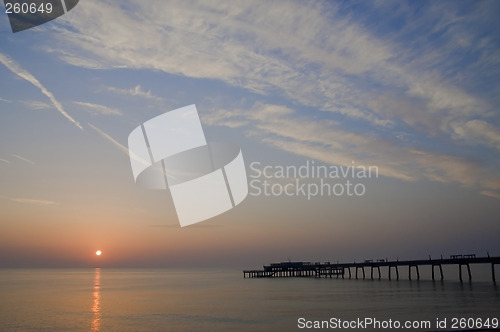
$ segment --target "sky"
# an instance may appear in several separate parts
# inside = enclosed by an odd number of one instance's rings
[[[500,5],[499,1],[345,1],[239,1],[81,0],[77,6],[56,20],[13,34],[3,6],[0,17],[0,267],[102,266],[121,267],[225,267],[252,268],[276,261],[347,261],[384,258],[415,259],[455,254],[500,255],[500,108],[500,23],[496,18]],[[231,142],[241,147],[250,185],[248,198],[230,211],[192,226],[180,227],[170,191],[141,189],[134,183],[127,146],[128,136],[140,124],[166,112],[195,103],[207,140]],[[279,167],[293,169],[314,165],[340,171],[375,166],[377,174],[316,177],[278,174]],[[307,197],[299,188],[319,189],[321,185],[344,189],[342,194],[317,194]],[[347,194],[347,182],[357,186],[357,194]],[[276,190],[265,195],[264,182]],[[288,184],[289,192],[278,192]]]

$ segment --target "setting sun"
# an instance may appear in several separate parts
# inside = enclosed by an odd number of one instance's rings
[[[96,255],[99,256],[103,253],[99,250],[97,252],[96,250]]]

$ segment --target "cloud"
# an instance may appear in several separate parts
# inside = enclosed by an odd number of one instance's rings
[[[42,93],[49,98],[53,105],[59,112],[62,115],[77,127],[83,131],[83,127],[66,112],[60,102],[56,99],[52,93],[48,90],[30,73],[21,67],[16,62],[0,52],[0,62],[5,66],[13,73],[24,79],[29,82],[36,87],[39,88]]]
[[[109,115],[115,116],[122,115],[122,114],[119,110],[102,105],[85,102],[74,101],[75,105],[76,104],[84,107],[92,112],[92,114]]]
[[[35,162],[29,159],[16,154],[13,154],[12,156],[20,160],[33,165],[35,164]]]
[[[481,194],[489,197],[495,198],[500,200],[500,193],[484,190],[486,191],[481,191]]]
[[[11,198],[10,200],[18,203],[45,207],[50,206],[58,205],[58,203],[53,201],[47,200],[34,199],[18,198]]]
[[[11,164],[11,162],[5,159],[0,158],[0,161],[5,162],[3,163]]]
[[[58,53],[62,59],[73,64],[85,66],[81,59],[100,62],[101,68],[123,67],[156,70],[187,77],[218,79],[263,95],[278,94],[312,107],[369,123],[376,127],[391,127],[400,122],[419,130],[450,135],[448,124],[457,118],[475,116],[491,109],[490,103],[469,93],[449,79],[439,69],[446,66],[456,48],[463,49],[467,42],[441,44],[449,38],[463,39],[466,31],[470,41],[475,40],[474,30],[465,29],[458,23],[465,21],[456,10],[446,11],[452,14],[442,16],[442,6],[424,6],[425,17],[419,18],[412,17],[404,10],[387,9],[379,15],[393,17],[398,14],[410,22],[399,36],[385,39],[348,14],[341,14],[337,4],[332,3],[276,1],[272,3],[236,1],[229,4],[179,1],[166,7],[161,1],[147,0],[133,6],[134,10],[126,11],[129,6],[117,7],[114,2],[89,0],[83,9],[66,22],[74,29],[58,31],[66,46],[63,51],[51,50]],[[372,95],[385,95],[387,90],[398,92],[398,100],[421,104],[418,112],[380,108],[372,106]],[[428,31],[429,25],[439,37],[438,41],[426,41],[436,47],[432,52],[418,44],[410,48],[402,42],[403,38],[422,40],[421,31]],[[483,12],[473,11],[468,21],[480,20]],[[135,93],[126,89],[123,93]]]
[[[122,11],[111,2],[88,1],[81,15],[66,22],[75,28],[75,32],[61,31],[61,38],[85,52],[70,51],[67,47],[60,55],[64,60],[75,64],[74,59],[100,59],[102,67],[126,66],[130,68],[147,68],[196,78],[215,78],[262,93],[271,90],[281,90],[291,97],[295,95],[306,97],[298,88],[309,86],[304,92],[311,93],[311,88],[329,90],[327,74],[317,77],[325,69],[358,74],[369,70],[391,57],[390,50],[359,26],[347,25],[346,19],[328,21],[322,9],[335,14],[335,10],[296,2],[276,2],[271,5],[267,2],[238,2],[232,7],[222,4],[197,4],[181,2],[169,6],[169,10],[165,10],[164,4],[158,1],[146,1],[136,4],[133,12]],[[280,50],[292,58],[288,61],[275,54],[274,50]],[[319,64],[316,71],[307,64]],[[342,80],[334,82],[341,87]]]
[[[500,150],[500,130],[496,127],[485,121],[481,120],[472,120],[464,123],[452,125],[454,132],[458,138],[471,142],[486,144]]]
[[[267,100],[259,105],[237,111],[216,111],[202,118],[205,123],[244,130],[248,136],[290,152],[333,163],[350,164],[352,160],[378,165],[382,175],[410,181],[421,179],[472,186],[491,186],[498,165],[491,169],[470,157],[477,146],[485,149],[498,148],[499,123],[495,120],[498,102],[498,45],[494,33],[499,24],[493,14],[497,5],[487,1],[475,6],[462,3],[450,7],[450,3],[417,5],[367,3],[363,13],[341,3],[286,1],[249,1],[216,2],[182,1],[165,4],[160,1],[123,2],[88,0],[79,12],[63,20],[71,29],[60,29],[50,51],[69,63],[90,68],[115,68],[144,69],[199,79],[214,79],[224,82],[227,86],[245,89],[254,100]],[[467,146],[471,149],[457,153],[456,144]],[[134,93],[132,89],[120,93]]]
[[[152,95],[151,91],[150,90],[146,91],[142,90],[141,86],[139,85],[138,85],[133,88],[129,89],[122,89],[114,87],[107,87],[107,90],[116,93],[123,95],[137,96],[140,97],[152,100],[158,101],[162,101],[163,99],[159,97]]]
[[[487,187],[489,182],[480,183],[489,175],[484,173],[481,165],[473,161],[461,157],[443,153],[434,153],[406,146],[395,140],[390,140],[359,134],[344,130],[340,123],[332,121],[316,120],[301,116],[296,111],[285,106],[257,103],[250,110],[216,111],[206,114],[203,118],[204,124],[230,127],[233,120],[242,124],[240,128],[244,130],[247,135],[267,144],[288,152],[304,157],[311,158],[332,164],[351,166],[353,161],[362,165],[373,165],[378,167],[380,175],[407,181],[413,181],[424,179],[445,183],[458,183],[467,187],[471,187],[481,184]]]
[[[0,101],[8,103],[12,103],[12,101],[2,98],[0,98]]]
[[[25,102],[21,102],[30,108],[35,110],[44,109],[49,109],[53,107],[49,104],[44,102],[38,101],[23,101]]]

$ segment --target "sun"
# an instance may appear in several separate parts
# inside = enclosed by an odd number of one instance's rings
[[[96,250],[96,255],[99,256],[103,253],[99,250],[97,252]]]

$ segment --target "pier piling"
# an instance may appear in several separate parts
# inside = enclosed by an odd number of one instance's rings
[[[398,266],[396,265],[389,265],[388,268],[388,272],[389,280],[391,280],[391,269],[394,268],[396,272],[396,280],[399,280],[399,273]]]
[[[442,266],[441,264],[433,264],[432,267],[432,279],[434,282],[435,278],[435,273],[434,269],[435,267],[439,267],[441,281],[442,280],[444,279],[443,273]]]
[[[382,279],[381,278],[380,266],[371,266],[371,278],[373,281],[374,277],[373,278],[374,274],[374,272],[373,274],[375,267],[378,271],[378,279]]]
[[[466,266],[467,268],[469,280],[470,282],[472,279],[471,272],[469,263],[460,263],[459,266],[459,278],[461,282],[463,282],[462,271],[462,266]]]
[[[358,269],[359,267],[362,271],[363,275],[363,279],[365,279],[365,273],[364,266],[356,266],[356,279],[358,279]]]
[[[417,264],[410,264],[409,267],[409,280],[412,280],[412,267],[415,267],[417,275],[417,280],[420,280],[420,278],[419,265]]]

